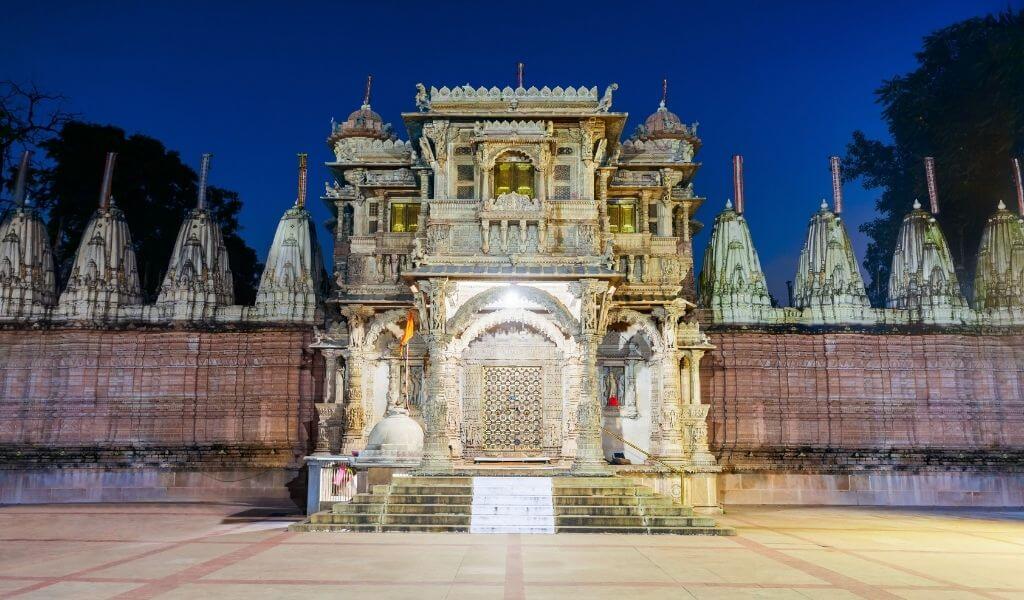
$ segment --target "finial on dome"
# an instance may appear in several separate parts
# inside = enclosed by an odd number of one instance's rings
[[[371,92],[373,75],[367,75],[365,90],[363,105],[363,108],[369,108],[370,104]]]
[[[912,207],[915,211],[921,209],[921,205],[922,206],[917,198],[915,198]]]
[[[28,168],[32,152],[26,149],[22,154],[22,158],[18,170],[14,193],[14,204],[19,208],[24,208],[26,195],[25,191]]]
[[[725,210],[729,210],[733,208],[732,200],[731,199],[727,199],[725,206]]]
[[[307,163],[308,155],[305,153],[299,153],[298,156],[299,161],[298,170],[298,188],[295,206],[299,208],[304,208],[306,201],[307,179]]]
[[[212,153],[204,153],[201,159],[201,163],[198,194],[196,210],[205,210],[207,206],[206,203],[206,197],[207,183]]]
[[[116,152],[108,152],[106,156],[106,160],[100,194],[99,203],[100,208],[104,210],[109,209],[111,201],[111,195],[112,181],[114,166],[117,154]]]
[[[821,199],[820,209],[824,211],[828,211],[828,204],[825,198]]]
[[[998,202],[997,207],[1000,210],[1005,210],[1006,206],[1003,200],[1001,198]]]
[[[663,78],[663,86],[662,95],[660,103],[659,108],[665,108],[667,104],[667,78]]]
[[[839,215],[842,211],[842,199],[841,163],[839,156],[830,156],[830,168],[832,180],[833,192],[833,200],[834,212]]]
[[[744,212],[745,202],[743,175],[743,157],[737,154],[733,156],[732,162],[733,170],[733,177],[734,193],[736,200],[736,211],[741,214]]]

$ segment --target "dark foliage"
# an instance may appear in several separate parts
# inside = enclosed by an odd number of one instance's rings
[[[854,132],[843,164],[847,179],[860,178],[865,187],[882,191],[876,203],[880,217],[860,228],[872,238],[863,264],[872,280],[868,291],[876,305],[883,303],[891,259],[900,223],[916,198],[928,205],[923,157],[935,156],[940,211],[938,219],[949,242],[964,287],[971,282],[978,243],[985,222],[1002,198],[1009,205],[1014,198],[1010,158],[1024,154],[1024,10],[966,20],[926,36],[922,51],[917,54],[918,69],[887,81],[876,91],[893,144],[868,139],[861,131]]]
[[[40,187],[36,197],[37,204],[46,211],[50,236],[53,241],[59,277],[66,278],[85,227],[97,206],[106,151],[118,152],[112,188],[113,201],[124,211],[129,224],[137,254],[141,284],[148,298],[155,298],[169,261],[180,225],[197,200],[198,176],[192,168],[182,162],[178,153],[167,149],[158,140],[139,134],[128,136],[118,127],[71,121],[64,125],[57,136],[41,143],[51,164],[39,173]],[[237,219],[241,204],[237,192],[210,186],[207,196],[208,204],[222,228],[234,277],[236,303],[253,303],[262,267],[255,253],[239,235],[240,226]]]

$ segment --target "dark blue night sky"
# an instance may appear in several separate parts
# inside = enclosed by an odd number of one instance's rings
[[[873,93],[883,79],[911,70],[923,35],[959,20],[1007,8],[1006,0],[889,2],[585,2],[360,2],[220,2],[5,3],[0,29],[0,77],[32,82],[71,97],[71,108],[87,120],[113,124],[159,138],[196,167],[202,151],[215,153],[211,183],[239,191],[244,201],[243,234],[262,256],[266,252],[280,213],[294,200],[296,151],[311,153],[311,191],[318,196],[328,175],[319,163],[332,158],[324,143],[332,116],[341,120],[361,103],[365,74],[375,74],[372,106],[403,133],[398,113],[413,110],[414,85],[513,85],[515,61],[526,62],[526,85],[620,85],[612,110],[630,112],[629,131],[658,106],[662,77],[669,78],[669,107],[686,122],[699,121],[703,143],[695,190],[709,200],[696,217],[708,225],[694,243],[701,256],[715,215],[731,194],[730,155],[745,155],[748,218],[773,293],[785,299],[785,280],[792,279],[808,218],[830,191],[827,155],[842,152],[854,128],[880,138],[886,136]],[[847,220],[861,256],[866,242],[854,227],[873,216],[873,195],[850,183],[845,190]],[[322,223],[328,213],[317,200],[309,202]]]

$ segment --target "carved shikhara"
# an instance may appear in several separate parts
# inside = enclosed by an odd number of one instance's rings
[[[602,433],[602,426],[617,428],[664,461],[710,469],[695,413],[686,406],[700,395],[691,391],[700,349],[709,347],[701,336],[684,336],[678,322],[692,305],[682,298],[692,286],[691,217],[704,200],[693,194],[694,154],[700,145],[693,126],[643,129],[624,146],[619,139],[626,117],[612,109],[614,83],[601,95],[597,87],[512,88],[432,87],[417,85],[416,112],[403,114],[410,141],[398,140],[384,122],[339,126],[330,140],[335,160],[328,164],[338,182],[328,185],[324,198],[335,210],[337,288],[333,300],[346,309],[320,345],[359,356],[359,366],[347,364],[347,404],[360,405],[372,419],[381,415],[385,392],[368,384],[365,374],[400,369],[396,343],[412,310],[416,333],[409,345],[409,359],[423,365],[424,405],[411,411],[425,429],[423,471],[447,472],[483,453],[543,454],[579,474],[608,474],[606,458],[624,450],[637,463],[648,459]],[[605,364],[629,363],[630,407],[625,413],[607,407]],[[342,439],[358,439],[372,423],[355,422],[342,432]],[[517,184],[497,191],[499,168],[506,183],[514,169]],[[499,390],[515,390],[518,400],[501,399]],[[376,119],[366,106],[356,118]],[[415,228],[409,228],[409,210],[418,215]],[[610,203],[619,221],[609,218]]]

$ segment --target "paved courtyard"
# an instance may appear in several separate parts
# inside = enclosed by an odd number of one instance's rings
[[[721,521],[737,528],[739,536],[725,538],[598,535],[294,534],[284,530],[297,516],[274,510],[222,504],[113,504],[0,507],[0,598],[158,598],[167,599],[396,598],[652,599],[657,598],[906,598],[911,599],[1024,598],[1024,511],[907,510],[854,508],[734,507]]]

